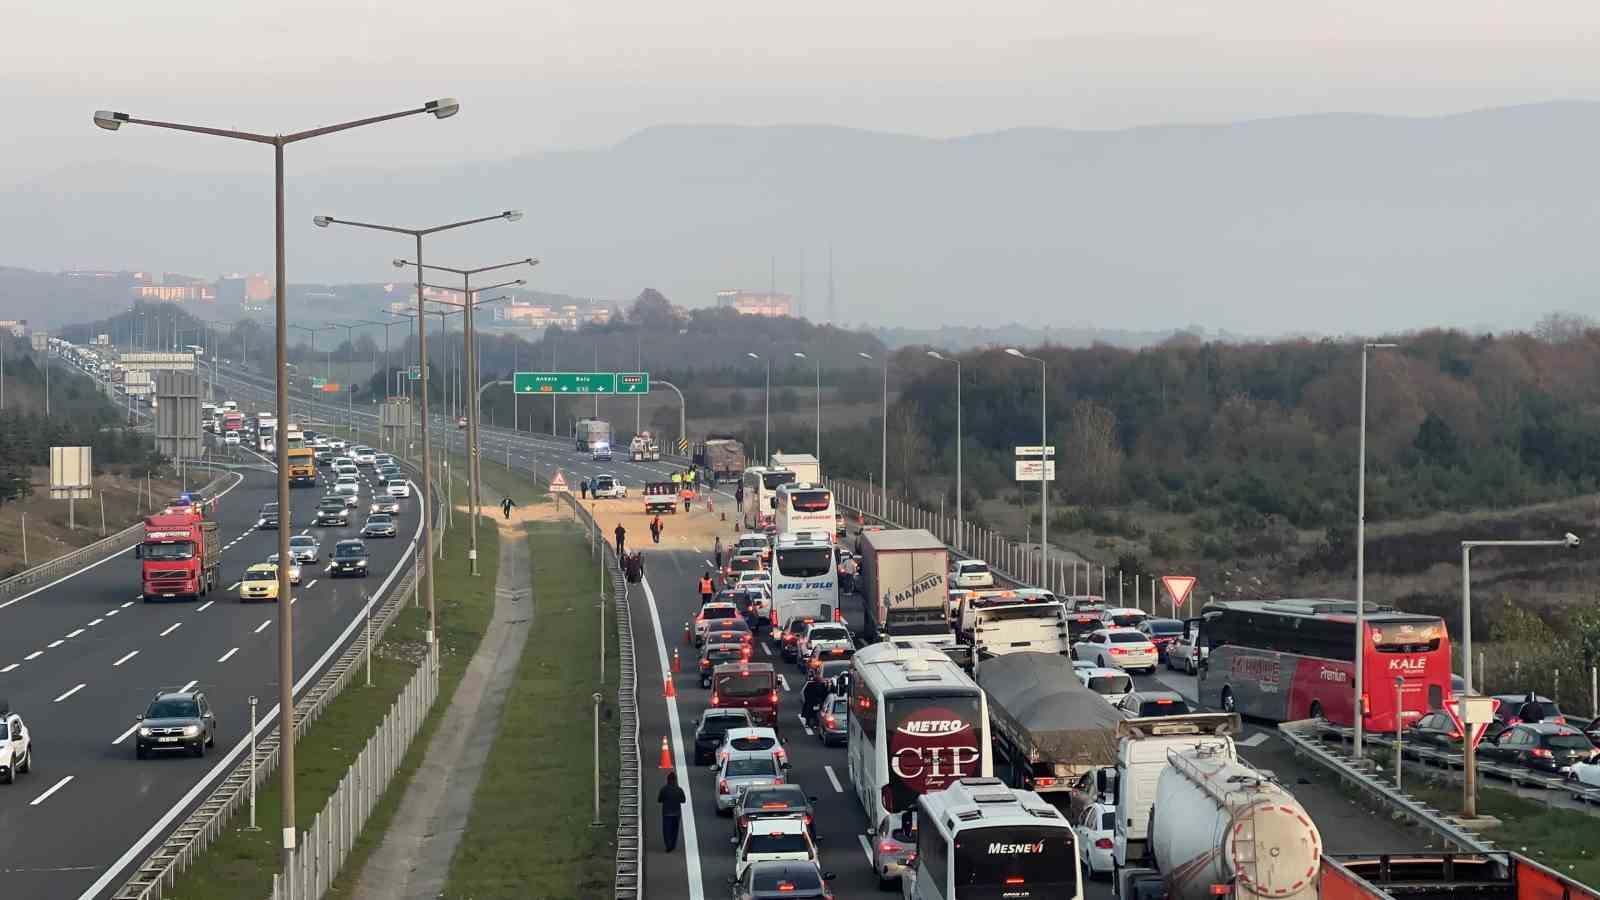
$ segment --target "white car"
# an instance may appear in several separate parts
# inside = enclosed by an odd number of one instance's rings
[[[751,864],[762,861],[818,861],[817,848],[800,816],[760,819],[753,823],[737,846],[735,864],[735,879],[741,879]]]
[[[358,502],[360,488],[357,476],[353,475],[340,475],[333,487],[333,493],[344,498],[347,506],[355,506]]]
[[[771,750],[731,752],[715,766],[717,791],[716,798],[718,815],[730,815],[735,805],[740,791],[751,786],[762,785],[783,784],[786,763],[780,763]]]
[[[362,446],[353,449],[351,455],[358,465],[370,466],[375,465],[376,459],[376,451],[371,448]]]
[[[766,571],[741,572],[732,587],[737,588],[754,588],[765,585],[770,593],[770,576]]]
[[[985,561],[974,559],[957,560],[954,564],[953,575],[954,586],[961,588],[990,588],[994,586],[994,577]]]
[[[399,478],[395,478],[388,481],[385,490],[389,497],[396,498],[406,498],[410,497],[411,491],[409,483],[405,479]]]
[[[1167,646],[1166,665],[1169,670],[1179,670],[1193,676],[1198,674],[1198,663],[1208,658],[1208,648],[1202,644],[1196,644],[1192,634],[1188,636],[1181,635],[1173,639]]]
[[[31,734],[18,714],[0,705],[0,784],[12,784],[17,775],[29,773],[33,764]]]
[[[1600,787],[1600,758],[1595,761],[1574,763],[1570,768],[1569,777],[1581,784],[1593,787]]]
[[[1121,669],[1098,666],[1091,662],[1079,661],[1075,663],[1075,673],[1082,684],[1103,697],[1113,705],[1117,704],[1134,689],[1131,676]]]
[[[333,438],[328,440],[327,445],[330,449],[337,450],[344,450],[347,445],[343,439]]]
[[[333,463],[332,468],[335,474],[339,476],[345,476],[358,477],[360,473],[358,468],[354,462],[347,458],[336,458]]]
[[[239,446],[241,442],[240,436],[238,430],[226,432],[223,437],[223,443],[226,445]]]
[[[720,766],[732,753],[770,750],[780,766],[788,762],[787,755],[774,729],[770,727],[734,727],[725,732],[722,743],[716,751],[715,764]]]
[[[1142,633],[1132,628],[1101,628],[1092,632],[1073,645],[1073,651],[1077,659],[1092,661],[1101,667],[1143,671],[1148,674],[1154,672],[1158,663],[1158,653],[1154,644]]]
[[[618,499],[627,498],[627,489],[618,477],[612,474],[602,474],[595,477],[592,483],[591,495],[596,498]]]
[[[1085,809],[1080,820],[1072,824],[1077,838],[1080,859],[1086,875],[1091,878],[1102,875],[1109,877],[1113,871],[1113,833],[1115,822],[1115,805],[1096,801]]]
[[[290,584],[298,586],[301,582],[302,572],[300,563],[297,558],[290,566]],[[276,565],[280,559],[278,553],[272,553],[267,560],[267,564]],[[297,556],[291,547],[291,557]]]
[[[816,645],[830,645],[841,644],[853,647],[854,643],[848,628],[844,623],[828,621],[816,621],[805,626],[798,635],[795,644],[796,665],[804,671],[811,651]]]
[[[1103,612],[1102,617],[1109,627],[1130,628],[1136,628],[1142,622],[1152,617],[1148,613],[1137,608],[1108,608]]]

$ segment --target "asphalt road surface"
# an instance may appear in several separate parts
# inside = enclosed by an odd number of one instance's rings
[[[244,569],[276,552],[276,533],[257,529],[259,507],[275,498],[274,476],[265,467],[243,471],[240,483],[221,496],[214,514],[223,544],[221,588],[198,601],[140,603],[140,565],[129,549],[0,606],[0,696],[24,718],[34,736],[34,770],[0,791],[0,863],[5,895],[20,897],[105,897],[230,766],[248,733],[248,696],[257,695],[262,720],[275,711],[278,692],[276,606],[270,603],[240,604],[235,587]],[[371,574],[365,579],[331,579],[321,565],[303,567],[302,584],[294,591],[296,680],[330,660],[332,646],[377,587],[401,562],[418,519],[419,501],[403,500],[400,538],[368,541]],[[172,756],[135,761],[131,730],[156,691],[188,686],[207,691],[219,719],[216,747],[206,759]],[[358,537],[371,487],[363,479],[361,504],[347,527],[308,529],[321,539],[324,557],[339,538]],[[294,508],[284,521],[298,533],[307,529],[319,490],[294,490]]]

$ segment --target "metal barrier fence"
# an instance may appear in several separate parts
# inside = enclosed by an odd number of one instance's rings
[[[85,546],[71,551],[0,581],[0,600],[23,593],[36,586],[66,574],[100,558],[124,551],[141,541],[144,526],[142,521]],[[209,494],[219,489],[233,474],[224,472],[199,489],[203,493]]]
[[[439,672],[436,644],[431,647],[428,659],[416,672],[336,788],[326,805],[314,818],[310,827],[298,837],[291,872],[273,875],[272,900],[290,896],[304,900],[321,900],[341,871],[359,835],[387,789],[438,696]],[[292,881],[292,889],[285,893],[285,880]]]
[[[247,805],[252,794],[250,764],[235,765],[223,780],[135,870],[113,896],[117,900],[160,900],[177,879],[224,831],[234,815]],[[418,542],[414,539],[406,549],[413,565],[394,570],[329,650],[329,654],[355,637],[339,657],[296,702],[293,712],[294,733],[297,743],[367,661],[369,643],[378,643],[409,597],[415,602],[421,570]],[[256,785],[264,783],[277,770],[281,732],[276,726],[264,734],[264,724],[256,729],[254,770]],[[433,504],[435,545],[441,542],[442,503]],[[231,752],[247,761],[249,735]],[[313,666],[301,680],[308,680],[321,666]]]

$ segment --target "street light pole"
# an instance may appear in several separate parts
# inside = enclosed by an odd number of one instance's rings
[[[964,533],[962,477],[962,374],[960,358],[942,356],[938,351],[928,350],[927,355],[931,358],[952,363],[956,366],[956,521],[957,547],[961,545]]]
[[[1048,453],[1047,404],[1046,394],[1048,381],[1046,363],[1042,358],[1029,356],[1014,348],[1007,348],[1004,352],[1015,357],[1039,363],[1041,370],[1041,454],[1040,478],[1041,488],[1041,562],[1047,563],[1049,555],[1048,542],[1048,494],[1050,462],[1050,454]]]
[[[747,352],[747,357],[764,362],[765,366],[764,434],[763,449],[763,465],[770,465],[770,384],[771,364],[770,359],[752,352]]]
[[[820,466],[821,458],[820,445],[820,427],[821,419],[820,410],[821,404],[820,381],[820,359],[814,360],[816,367],[816,385],[815,389],[816,399],[816,431],[814,456]],[[809,359],[805,353],[796,351],[792,355],[798,359]]]
[[[672,383],[664,380],[652,381],[652,388],[656,383],[672,389],[678,397],[680,404],[680,418],[679,439],[686,439],[687,435],[686,428],[686,404],[684,396],[679,388]]]
[[[1398,346],[1393,343],[1364,342],[1362,346],[1360,388],[1358,487],[1358,521],[1356,575],[1356,616],[1354,662],[1355,713],[1353,717],[1353,748],[1356,759],[1363,759],[1365,725],[1364,721],[1367,709],[1364,659],[1365,641],[1364,549],[1366,441],[1365,431],[1367,410],[1368,352],[1372,349],[1389,349]]]
[[[442,120],[459,112],[459,102],[448,98],[429,102],[415,108],[285,135],[258,134],[134,118],[123,112],[95,111],[94,124],[106,130],[117,130],[124,124],[138,124],[270,145],[274,152],[275,212],[275,301],[276,411],[279,422],[286,422],[289,414],[288,383],[285,375],[287,318],[286,285],[284,148],[290,143],[426,112]],[[284,872],[292,871],[296,847],[294,725],[292,603],[281,599],[278,604],[280,764],[283,779],[281,795],[282,856],[281,865]],[[275,453],[278,473],[278,503],[285,516],[291,510],[287,458],[287,441],[275,441]],[[279,566],[279,598],[290,598],[289,566]],[[281,528],[278,534],[279,559],[288,560],[290,529]],[[294,900],[295,890],[290,883],[286,890],[286,900]]]
[[[882,360],[882,416],[880,489],[880,516],[886,516],[888,511],[887,496],[887,415],[888,411],[887,398],[887,376],[888,352],[886,348]],[[858,351],[858,356],[869,361],[875,359],[872,355]]]

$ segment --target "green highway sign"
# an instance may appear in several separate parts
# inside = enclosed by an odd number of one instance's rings
[[[617,373],[603,372],[580,373],[574,372],[516,372],[513,378],[513,389],[515,394],[617,394]]]
[[[410,366],[407,372],[407,379],[410,381],[421,381],[421,371],[420,366]]]
[[[650,380],[648,372],[628,372],[624,373],[616,373],[616,392],[620,394],[648,394],[650,390]]]
[[[325,379],[316,377],[311,377],[311,389],[318,390],[322,389],[325,383]]]

